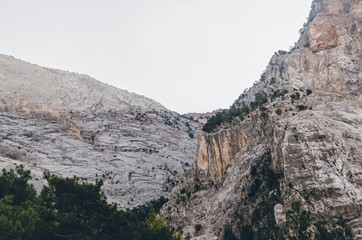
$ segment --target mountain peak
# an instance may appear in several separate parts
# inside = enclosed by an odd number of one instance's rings
[[[18,101],[22,106],[33,107],[42,105],[58,109],[69,110],[87,110],[91,111],[106,110],[118,110],[128,111],[132,110],[147,111],[154,111],[167,110],[162,105],[153,100],[137,94],[122,90],[96,80],[86,75],[74,73],[42,67],[32,64],[4,55],[0,55],[0,79],[1,85],[0,92],[0,96],[7,100]]]
[[[308,22],[302,28],[300,39],[290,52],[280,51],[274,54],[260,79],[250,88],[244,91],[229,110],[225,110],[210,118],[199,135],[195,165],[181,179],[161,212],[163,219],[174,227],[182,227],[184,233],[198,239],[299,239],[290,227],[294,222],[288,222],[288,216],[297,202],[311,217],[311,223],[315,224],[319,221],[328,222],[329,226],[335,226],[337,217],[342,215],[351,226],[357,239],[362,239],[362,222],[361,211],[362,187],[361,183],[362,169],[360,161],[362,157],[361,70],[362,2],[357,0],[314,0]]]

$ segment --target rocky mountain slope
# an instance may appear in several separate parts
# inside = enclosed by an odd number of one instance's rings
[[[194,113],[187,113],[182,115],[192,120],[193,120],[200,123],[202,125],[201,127],[206,123],[208,119],[209,119],[217,113],[222,111],[222,109],[218,109],[211,112],[202,113],[198,113],[192,112]]]
[[[186,122],[182,116],[170,111],[151,99],[104,84],[85,75],[44,68],[8,56],[0,55],[0,168],[8,168],[15,164],[24,164],[31,169],[37,180],[36,185],[43,184],[42,173],[47,170],[64,177],[76,175],[82,179],[93,181],[97,178],[104,180],[104,190],[109,200],[118,203],[121,208],[133,207],[166,195],[173,187],[183,172],[191,166],[195,156],[197,129]]]
[[[362,2],[357,0],[314,0],[308,22],[301,31],[301,37],[293,49],[289,52],[280,51],[274,54],[260,80],[242,94],[229,111],[219,115],[198,136],[198,146],[195,165],[187,171],[173,190],[169,201],[163,208],[161,212],[163,219],[174,227],[182,229],[185,236],[189,235],[194,239],[222,239],[226,230],[230,231],[239,239],[244,228],[250,226],[256,239],[264,239],[270,218],[275,219],[276,223],[282,226],[285,222],[285,214],[294,201],[300,201],[302,208],[311,211],[314,221],[323,220],[334,223],[340,214],[348,221],[357,239],[362,239],[362,87],[361,79],[362,57]]]

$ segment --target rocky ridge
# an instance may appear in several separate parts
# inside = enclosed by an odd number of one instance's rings
[[[290,52],[279,51],[272,58],[260,80],[242,94],[234,103],[235,108],[248,107],[248,111],[242,116],[236,117],[229,123],[224,123],[211,133],[201,132],[198,137],[198,147],[194,167],[187,171],[172,192],[169,201],[162,209],[161,215],[166,222],[183,230],[184,236],[189,235],[194,239],[222,239],[225,230],[230,229],[239,240],[243,226],[251,226],[256,239],[264,239],[269,217],[273,217],[278,224],[285,224],[285,212],[290,208],[293,201],[299,200],[303,208],[309,210],[315,220],[334,221],[341,213],[351,226],[357,239],[362,239],[362,149],[362,90],[361,86],[362,48],[361,42],[362,28],[362,2],[355,0],[314,0],[308,21],[301,30],[301,37]],[[259,99],[266,99],[261,105]]]
[[[40,189],[43,171],[47,170],[63,177],[77,176],[84,180],[93,181],[97,178],[104,181],[103,189],[109,201],[118,203],[120,208],[133,207],[164,196],[171,190],[185,170],[189,168],[194,160],[196,145],[197,128],[187,123],[182,116],[165,108],[160,104],[150,99],[102,83],[85,75],[45,68],[18,60],[12,57],[0,55],[0,168],[8,168],[16,164],[25,164],[27,168],[31,169],[35,179],[34,184]]]

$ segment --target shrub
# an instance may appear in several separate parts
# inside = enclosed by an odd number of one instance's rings
[[[303,210],[301,208],[301,203],[298,201],[292,203],[292,207],[291,209],[287,211],[286,215],[287,223],[287,227],[290,229],[289,234],[289,238],[292,239],[311,239],[312,235],[312,228],[311,230],[312,222],[311,214],[309,211]]]
[[[288,92],[288,90],[284,89],[282,91],[278,93],[278,97],[280,97],[284,98],[284,97]]]
[[[299,111],[303,111],[303,110],[307,109],[307,106],[303,105],[298,105],[297,107]]]
[[[306,91],[307,96],[308,95],[312,94],[312,90],[308,89]]]
[[[281,109],[277,109],[275,112],[277,113],[275,114],[281,115],[282,114],[282,110]]]
[[[202,225],[200,224],[196,224],[194,227],[196,232],[198,232],[202,229]]]
[[[268,109],[266,107],[262,106],[260,106],[259,109],[261,111],[266,111]]]
[[[333,224],[329,224],[325,222],[312,223],[311,211],[303,210],[299,201],[294,201],[292,205],[291,209],[287,211],[286,218],[286,226],[281,226],[277,225],[273,216],[269,215],[267,218],[267,224],[266,235],[264,239],[281,240],[289,239],[298,240],[296,239],[305,240],[353,240],[353,233],[350,226],[348,226],[342,216],[340,216],[337,222]]]
[[[189,133],[189,137],[192,138],[194,138],[195,137],[193,133],[190,131]]]
[[[331,227],[327,226],[326,222],[318,222],[316,225],[316,229],[315,240],[327,240],[325,239],[332,240],[352,240],[353,238],[353,233],[351,227],[348,225],[346,223],[342,216],[339,216],[338,222]]]
[[[257,168],[255,165],[251,167],[251,175],[252,177],[256,176],[257,172]]]
[[[201,188],[199,184],[197,183],[195,183],[194,186],[194,192],[198,192]]]
[[[241,235],[240,233],[241,239],[252,239],[254,238],[254,234],[253,231],[252,226],[248,225],[244,225],[241,230]]]
[[[226,227],[224,230],[224,233],[223,240],[237,240],[237,238],[232,231],[230,227]]]

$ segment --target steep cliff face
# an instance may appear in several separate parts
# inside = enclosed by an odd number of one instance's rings
[[[109,86],[84,75],[39,67],[4,55],[0,55],[0,168],[8,168],[16,164],[24,164],[31,169],[39,189],[42,183],[42,173],[46,169],[63,177],[71,177],[75,175],[85,180],[93,181],[97,178],[104,181],[103,189],[110,201],[118,203],[121,208],[136,206],[167,195],[183,172],[191,166],[196,150],[196,142],[197,128],[189,124],[179,115],[166,109],[160,104],[145,97]]]
[[[300,201],[304,209],[310,210],[315,220],[334,221],[340,213],[349,222],[358,239],[362,238],[361,232],[362,228],[362,108],[361,87],[362,47],[361,43],[362,27],[362,2],[355,0],[319,0],[313,2],[312,10],[307,23],[301,31],[301,38],[290,53],[280,51],[273,56],[261,80],[245,91],[234,104],[235,108],[248,106],[251,110],[242,117],[235,117],[231,123],[224,123],[211,133],[200,133],[195,165],[181,179],[177,187],[173,189],[169,202],[163,207],[161,214],[164,220],[173,226],[182,228],[185,234],[189,234],[195,239],[222,239],[225,229],[230,230],[240,239],[243,226],[252,226],[255,239],[265,239],[265,233],[270,217],[274,217],[278,224],[284,224],[286,211],[290,208],[293,201]],[[266,97],[267,101],[260,108],[252,107],[258,99],[258,95]]]

